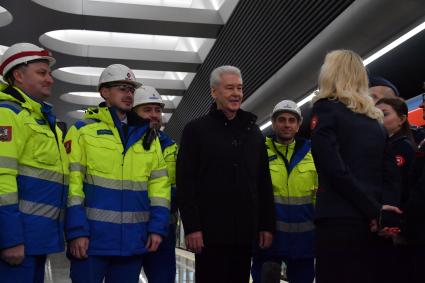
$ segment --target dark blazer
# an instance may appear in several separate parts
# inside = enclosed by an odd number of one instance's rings
[[[404,135],[399,131],[389,138],[389,146],[393,154],[401,179],[402,188],[401,189],[401,205],[402,211],[405,204],[409,197],[409,176],[412,169],[413,163],[416,153],[416,146],[413,142],[408,136]]]
[[[208,114],[187,124],[183,132],[177,163],[177,200],[186,235],[198,231],[202,231],[205,245],[250,245],[257,236],[259,231],[267,231],[274,232],[275,226],[274,203],[266,149],[263,136],[255,122],[257,117],[240,109],[233,120],[228,120],[222,111],[217,110],[215,103]]]
[[[312,151],[319,177],[319,186],[317,194],[316,211],[317,218],[339,218],[343,217],[356,218],[362,218],[366,220],[376,219],[383,204],[399,205],[400,193],[400,178],[395,164],[394,157],[388,147],[388,139],[386,131],[379,122],[364,115],[353,112],[338,100],[322,99],[314,104],[311,123],[312,133]]]
[[[406,230],[404,234],[408,240],[409,244],[425,246],[425,170],[425,147],[423,146],[417,150],[410,174],[409,179],[409,196],[404,208],[404,212],[405,226]]]

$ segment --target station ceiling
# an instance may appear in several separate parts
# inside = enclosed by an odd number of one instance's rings
[[[186,123],[208,112],[212,101],[209,88],[209,74],[215,67],[226,64],[238,66],[242,71],[244,83],[244,99],[243,108],[256,114],[260,125],[267,121],[274,104],[283,99],[301,100],[316,88],[318,71],[326,53],[331,50],[341,48],[352,49],[366,58],[425,21],[425,11],[422,0],[327,0],[321,1],[275,0],[36,0],[0,0],[0,54],[9,46],[17,42],[31,42],[51,50],[58,62],[53,68],[55,83],[50,101],[55,107],[58,117],[70,124],[83,115],[84,109],[101,101],[96,91],[97,80],[103,68],[114,63],[124,64],[135,70],[137,79],[143,83],[157,88],[167,101],[164,115],[165,131],[178,141]],[[413,37],[369,64],[368,68],[371,74],[383,76],[395,83],[403,96],[409,98],[422,92],[425,72],[425,32],[420,32]]]

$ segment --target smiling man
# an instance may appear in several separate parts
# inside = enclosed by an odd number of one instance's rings
[[[43,101],[51,96],[51,89],[54,82],[49,68],[56,62],[50,52],[30,43],[18,43],[9,47],[3,55],[0,72],[7,84],[0,84],[0,272],[1,282],[10,283],[39,283],[44,282],[45,263],[47,254],[60,252],[64,250],[63,227],[63,211],[66,205],[68,165],[68,159],[62,142],[62,132],[58,127],[51,106]]]
[[[66,220],[67,241],[69,241],[68,254],[71,260],[70,276],[73,282],[87,282],[100,283],[104,280],[111,283],[118,282],[138,283],[143,260],[142,254],[156,251],[163,238],[167,234],[169,219],[170,189],[166,166],[159,141],[151,132],[148,120],[141,119],[131,111],[133,106],[134,92],[140,85],[135,79],[133,72],[125,65],[115,64],[106,68],[101,74],[98,87],[100,94],[105,100],[99,107],[89,109],[83,119],[71,127],[65,139],[65,143],[70,161],[70,187]]]
[[[232,66],[220,66],[213,71],[210,78],[211,94],[215,101],[208,114],[187,124],[183,132],[177,163],[177,201],[185,231],[186,247],[195,253],[195,276],[198,283],[217,282],[248,283],[251,258],[251,251],[253,243],[262,248],[271,246],[275,223],[272,190],[266,149],[261,131],[255,123],[257,117],[240,109],[243,96],[243,86],[240,70]]]
[[[175,198],[176,190],[175,177],[177,152],[178,148],[176,143],[161,130],[162,122],[162,115],[165,104],[157,90],[153,87],[145,85],[136,90],[135,95],[134,108],[134,112],[142,118],[150,121],[150,127],[155,130],[159,138],[162,150],[167,167],[168,175],[171,187],[171,210],[169,230],[167,236],[162,242],[157,251],[153,253],[148,253],[144,256],[143,263],[143,269],[149,283],[174,283],[176,274],[176,256],[175,252],[176,244],[176,228],[178,216]]]
[[[282,261],[286,263],[288,280],[292,283],[312,283],[314,279],[314,259],[313,242],[314,226],[313,222],[315,193],[318,186],[318,177],[310,150],[310,141],[296,137],[303,119],[300,109],[294,101],[288,100],[283,100],[276,105],[272,114],[272,127],[275,134],[265,139],[268,151],[270,172],[271,174],[274,194],[276,215],[277,215],[276,230],[273,245],[268,249],[256,251],[253,260],[252,273],[253,283],[260,283],[262,276],[262,265],[266,262],[275,262],[281,265]]]

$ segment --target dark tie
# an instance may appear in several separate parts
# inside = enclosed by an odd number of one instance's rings
[[[128,127],[127,123],[123,123],[122,121],[121,126],[123,131],[124,139],[127,140],[128,136]]]

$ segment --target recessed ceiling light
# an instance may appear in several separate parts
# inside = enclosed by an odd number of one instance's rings
[[[168,0],[90,0],[96,2],[119,3],[131,4],[138,5],[143,5],[173,7],[185,8],[206,9],[211,9],[218,10],[225,1],[226,0]]]
[[[100,92],[69,92],[68,94],[70,95],[84,97],[98,98],[101,97],[99,93]]]
[[[6,26],[8,25],[13,21],[13,17],[11,13],[7,10],[1,6],[0,7],[0,27]]]
[[[0,45],[0,55],[4,55],[2,54],[10,47],[6,46]]]
[[[141,79],[147,78],[152,79],[160,79],[179,80],[183,80],[188,73],[186,72],[178,72],[164,71],[142,70],[131,70],[135,73],[136,78]],[[99,77],[104,69],[105,68],[93,67],[86,67],[83,66],[79,67],[63,67],[56,70],[72,74],[84,76],[94,76]]]
[[[165,100],[172,101],[176,98],[176,96],[162,95],[161,97]]]
[[[180,51],[197,52],[206,41],[212,39],[187,37],[169,36],[144,34],[124,33],[103,31],[81,30],[56,30],[43,34],[46,36],[57,40],[75,44],[100,47],[108,47],[129,48],[140,49],[157,50]],[[45,40],[42,37],[41,40]]]

